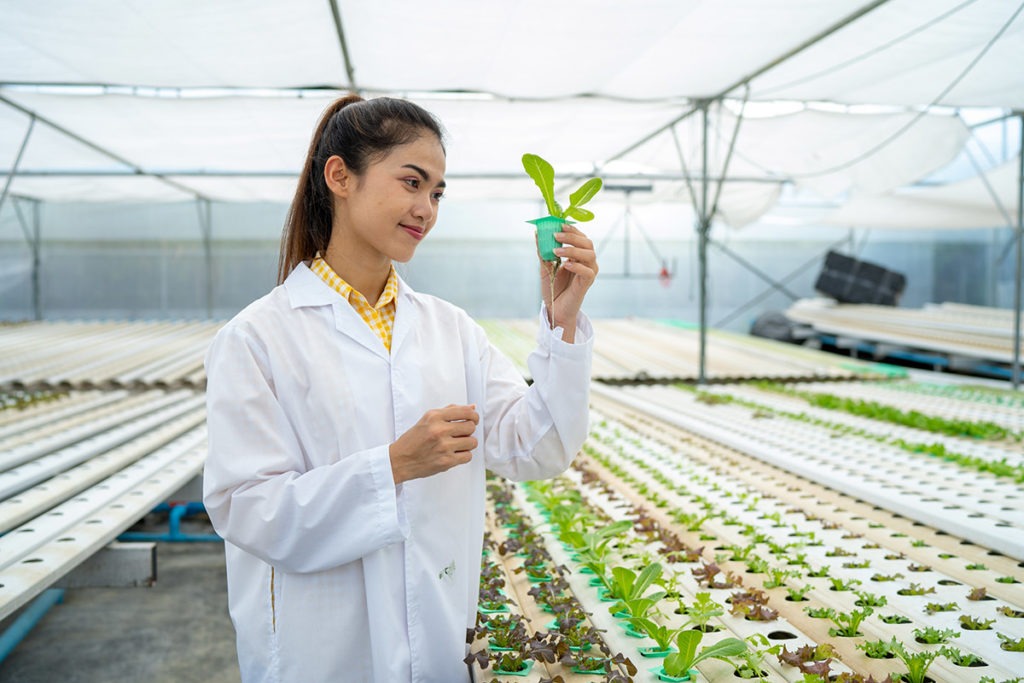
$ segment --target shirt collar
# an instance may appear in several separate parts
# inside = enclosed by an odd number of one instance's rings
[[[338,301],[339,293],[329,285],[320,277],[310,269],[311,262],[300,262],[290,273],[283,284],[292,308],[298,308],[308,306],[330,305]],[[381,306],[392,300],[396,301],[400,298],[415,293],[401,277],[399,277],[393,265],[380,302]]]

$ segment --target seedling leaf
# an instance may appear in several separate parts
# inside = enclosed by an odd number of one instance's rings
[[[587,203],[599,192],[602,187],[602,180],[599,178],[591,178],[584,183],[578,190],[570,194],[570,209],[576,207],[580,207]]]
[[[591,211],[578,207],[570,206],[566,211],[566,215],[565,217],[574,219],[580,222],[587,222],[594,219],[594,215]]]
[[[525,153],[522,158],[524,169],[540,189],[550,215],[561,217],[561,211],[554,199],[554,170],[550,163],[535,154]]]

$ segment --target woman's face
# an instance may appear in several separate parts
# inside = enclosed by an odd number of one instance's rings
[[[343,229],[346,247],[359,251],[364,258],[377,256],[400,262],[409,261],[418,245],[436,223],[439,203],[445,187],[446,157],[439,141],[432,133],[426,132],[414,141],[394,148],[384,157],[370,164],[363,175],[355,178],[347,187],[342,201],[336,203],[335,232]]]

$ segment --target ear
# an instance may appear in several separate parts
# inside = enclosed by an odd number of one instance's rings
[[[355,177],[340,156],[333,155],[326,161],[324,169],[324,176],[327,187],[333,194],[339,197],[346,197],[350,191],[355,181]]]

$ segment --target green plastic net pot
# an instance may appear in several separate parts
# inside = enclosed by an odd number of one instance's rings
[[[535,225],[538,241],[538,245],[541,257],[544,261],[560,261],[559,257],[554,254],[554,250],[562,245],[554,237],[554,233],[562,231],[562,226],[570,222],[565,219],[553,216],[547,216],[527,221]]]

